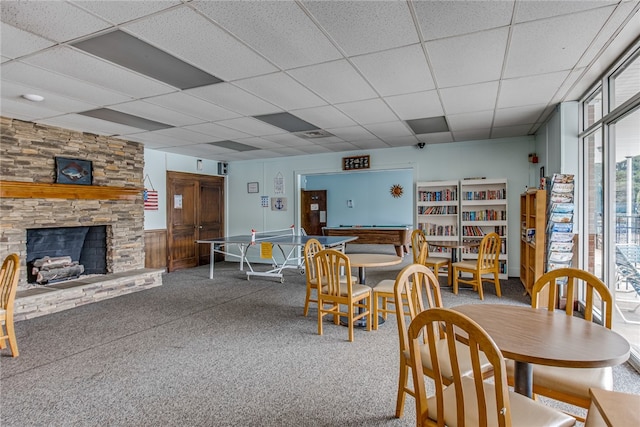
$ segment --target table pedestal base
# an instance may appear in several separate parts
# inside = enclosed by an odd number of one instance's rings
[[[532,399],[533,395],[532,387],[533,383],[533,366],[529,363],[515,361],[514,378],[514,391],[518,393],[526,396]]]

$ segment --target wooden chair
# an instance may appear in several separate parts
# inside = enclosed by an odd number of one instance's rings
[[[412,366],[409,354],[408,323],[415,318],[418,314],[426,309],[443,307],[439,282],[434,273],[423,264],[416,263],[405,267],[397,276],[394,287],[395,303],[398,328],[400,364],[395,417],[402,417],[406,395],[408,394],[415,397],[415,391],[408,386],[409,371]],[[432,362],[429,356],[429,348],[423,345],[422,371],[424,375],[433,376]],[[444,380],[447,385],[452,381],[453,373],[447,359],[443,358],[441,363],[444,374]],[[482,378],[489,378],[492,374],[491,367],[487,360],[482,358]],[[471,360],[467,358],[460,361],[461,371],[465,374],[471,374]],[[439,346],[440,350],[446,355],[447,351],[446,347]],[[441,344],[447,344],[443,340]],[[423,245],[427,245],[426,241]]]
[[[465,283],[473,286],[473,289],[478,291],[480,299],[484,299],[482,281],[491,279],[483,277],[483,275],[492,274],[497,296],[501,298],[501,291],[499,277],[499,270],[500,268],[499,257],[501,245],[501,239],[497,233],[490,233],[485,235],[480,244],[477,260],[468,260],[457,262],[453,264],[453,290],[454,294],[458,294],[458,287],[459,283]],[[469,273],[473,276],[469,279],[460,277],[460,273]]]
[[[566,278],[566,307],[565,311],[568,316],[573,316],[577,299],[580,294],[578,280],[583,284],[585,298],[584,317],[585,321],[594,321],[594,306],[600,303],[601,309],[600,313],[604,327],[611,329],[613,309],[613,296],[605,284],[598,278],[589,272],[573,268],[561,268],[543,274],[535,283],[532,289],[532,308],[546,307],[550,311],[554,311],[562,279]],[[595,368],[568,368],[540,365],[533,365],[533,393],[588,409],[591,402],[589,388],[613,390],[613,376],[611,367]],[[509,361],[508,366],[509,381],[513,385],[513,362]],[[539,301],[540,294],[547,292],[549,296],[548,300],[543,303]],[[576,415],[575,418],[584,421],[581,417]]]
[[[640,426],[640,411],[637,410],[640,408],[640,395],[592,388],[589,393],[592,397],[590,407],[588,411],[585,423],[585,427],[604,427],[627,426]]]
[[[509,390],[507,382],[505,361],[498,347],[492,339],[478,324],[468,317],[453,310],[441,308],[434,308],[420,312],[411,323],[408,330],[409,350],[413,368],[413,379],[415,390],[417,426],[514,426],[529,425],[552,426],[575,426],[575,419],[561,412]],[[435,384],[435,396],[427,399],[423,374],[424,359],[425,355],[423,349],[426,334],[429,351]],[[486,357],[493,368],[494,376],[493,381],[483,381],[481,360]],[[443,359],[447,359],[453,373],[452,383],[447,386],[446,376],[443,372]],[[461,357],[469,358],[471,362],[472,375],[462,375]],[[464,337],[468,345],[460,345],[459,337]]]
[[[441,257],[431,256],[429,253],[429,246],[425,235],[424,234],[423,230],[417,229],[412,232],[411,238],[412,244],[413,262],[415,263],[419,262],[434,270],[435,276],[439,276],[440,268],[445,267],[447,268],[447,284],[451,286],[452,280],[451,257]],[[416,251],[415,248],[422,248],[422,243],[427,241],[426,252],[422,261],[418,261],[418,257],[420,256],[420,251]]]
[[[315,289],[317,295],[317,277],[314,259],[315,254],[322,250],[323,248],[319,240],[312,238],[306,242],[303,250],[305,266],[306,286],[307,286],[306,293],[303,315],[308,316],[309,302],[317,303],[317,299],[312,299],[312,293]],[[351,276],[352,280],[357,283],[357,276]],[[346,282],[346,277],[341,276],[341,282]]]
[[[372,291],[370,287],[362,284],[353,283],[352,277],[348,274],[344,283],[342,280],[341,271],[350,272],[351,268],[348,256],[341,252],[334,249],[324,249],[316,254],[314,258],[318,280],[318,334],[323,335],[323,316],[328,315],[333,315],[334,323],[339,325],[340,315],[347,317],[349,339],[351,343],[354,338],[354,324],[357,320],[366,319],[366,328],[369,332],[371,328],[371,303]],[[341,311],[340,305],[346,305],[346,311]]]
[[[19,277],[20,261],[17,254],[10,254],[5,258],[0,271],[0,349],[6,348],[6,341],[8,341],[12,356],[16,358],[19,354],[15,333],[13,318],[15,293],[16,294]]]
[[[396,314],[395,301],[396,301],[394,291],[396,283],[396,279],[384,279],[373,287],[373,301],[372,305],[373,309],[373,330],[378,330],[378,317],[381,316],[386,319],[388,314]],[[424,240],[419,243],[414,243],[420,245],[419,249],[412,244],[412,249],[414,256],[414,263],[420,264],[424,265],[424,261],[426,258],[428,243]],[[406,299],[403,299],[403,306],[407,303]],[[405,314],[409,313],[406,309]]]

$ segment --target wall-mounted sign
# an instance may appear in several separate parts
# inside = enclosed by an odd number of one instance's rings
[[[287,209],[287,198],[283,197],[275,197],[271,198],[271,210],[274,211],[286,211]]]
[[[345,170],[370,169],[370,155],[361,155],[363,156],[358,156],[344,157],[342,160],[342,169]]]

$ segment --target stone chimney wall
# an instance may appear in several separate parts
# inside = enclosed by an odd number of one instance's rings
[[[121,200],[36,198],[0,198],[0,259],[13,252],[18,253],[22,260],[22,271],[19,288],[26,286],[25,258],[26,254],[26,228],[37,228],[106,225],[108,230],[107,259],[107,269],[109,273],[118,273],[144,268],[144,209],[142,195],[143,184],[144,146],[138,143],[7,118],[0,116],[0,180],[34,183],[55,183],[55,156],[92,161],[93,177],[93,186],[120,187],[130,189],[140,189],[140,195],[133,200]]]

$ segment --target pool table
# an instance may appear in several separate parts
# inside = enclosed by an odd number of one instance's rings
[[[398,256],[402,256],[409,252],[410,239],[412,230],[412,226],[406,225],[397,225],[393,226],[381,225],[342,225],[335,227],[323,227],[323,234],[326,236],[357,236],[358,239],[348,244],[393,244]]]

